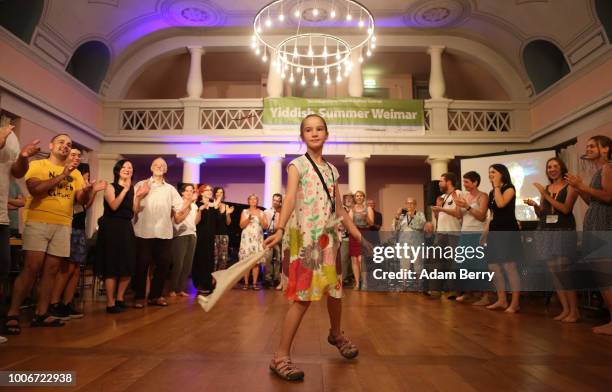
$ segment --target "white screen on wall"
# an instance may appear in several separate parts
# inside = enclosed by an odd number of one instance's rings
[[[545,186],[549,183],[545,170],[545,164],[548,159],[556,156],[554,149],[543,151],[520,153],[512,153],[492,156],[461,159],[461,176],[470,171],[476,171],[481,177],[480,190],[488,194],[492,187],[488,177],[488,170],[490,165],[497,163],[503,164],[508,168],[517,193],[515,214],[517,219],[521,221],[537,220],[537,217],[532,207],[527,206],[524,202],[525,199],[530,198],[540,203],[540,194],[533,184],[537,182]]]

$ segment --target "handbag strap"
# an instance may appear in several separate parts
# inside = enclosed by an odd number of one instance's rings
[[[332,197],[326,185],[326,183],[321,173],[316,164],[312,159],[306,151],[305,155],[311,164],[318,176],[321,182],[322,186],[330,201],[331,205],[331,209],[332,213],[335,213],[335,186],[334,189],[334,197]],[[336,182],[335,181],[333,171],[327,162],[328,161],[324,161],[330,170],[332,178],[332,183]]]

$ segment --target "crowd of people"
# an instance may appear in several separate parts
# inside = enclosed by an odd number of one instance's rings
[[[84,317],[73,303],[80,271],[88,252],[85,231],[86,214],[97,192],[103,192],[104,212],[98,223],[94,272],[104,280],[107,313],[121,313],[127,309],[126,294],[131,286],[133,293],[132,308],[170,305],[165,297],[187,297],[190,276],[198,294],[209,295],[215,287],[213,272],[230,266],[228,231],[235,207],[225,203],[225,189],[207,184],[179,184],[178,189],[165,181],[168,165],[159,157],[150,164],[151,177],[135,183],[133,163],[122,159],[114,165],[112,183],[90,179],[88,165],[81,162],[81,151],[73,148],[70,135],[58,134],[50,142],[48,159],[28,161],[40,151],[37,140],[20,148],[11,125],[0,129],[0,251],[3,260],[9,260],[9,235],[16,233],[15,212],[23,206],[25,221],[23,237],[24,264],[12,287],[10,308],[3,324],[5,334],[20,334],[20,307],[38,279],[36,307],[31,327],[62,327],[67,320]],[[331,327],[328,340],[347,359],[358,355],[358,348],[345,337],[340,328],[342,285],[350,285],[352,272],[353,290],[367,290],[370,243],[364,237],[383,228],[383,217],[362,190],[341,196],[338,190],[338,170],[320,155],[328,134],[327,125],[322,117],[310,114],[301,123],[300,133],[308,152],[289,163],[286,195],[274,194],[271,209],[261,211],[257,194],[248,195],[247,206],[239,215],[240,236],[239,261],[268,248],[267,256],[262,259],[265,280],[293,301],[283,325],[280,345],[269,367],[286,380],[302,379],[304,374],[290,361],[290,350],[296,331],[310,303],[326,295]],[[493,189],[488,194],[479,190],[481,176],[473,171],[463,174],[461,191],[456,173],[444,173],[439,180],[440,196],[431,208],[431,220],[410,196],[394,215],[390,227],[400,242],[434,244],[439,246],[478,245],[487,242],[487,268],[494,273],[494,291],[470,292],[454,287],[454,281],[435,280],[420,289],[432,298],[447,297],[463,303],[473,298],[473,305],[515,314],[520,308],[521,283],[517,264],[522,258],[519,222],[515,218],[516,192],[506,165],[496,163],[489,168],[488,179]],[[579,197],[588,204],[583,230],[587,233],[612,230],[612,166],[610,162],[611,140],[604,136],[593,136],[587,144],[585,157],[598,167],[589,186],[569,171],[559,158],[550,158],[544,168],[550,184],[533,184],[541,194],[540,202],[525,200],[539,216],[538,230],[547,234],[538,248],[538,256],[554,276],[569,269],[577,251],[576,224],[572,210]],[[580,319],[576,292],[555,278],[555,286],[563,311],[554,319],[573,323]],[[242,290],[260,290],[260,265],[244,275]],[[29,196],[25,199],[11,179],[24,177]],[[602,295],[608,307],[612,311],[612,288],[603,286]],[[427,261],[420,258],[402,266],[420,271]],[[596,333],[612,335],[612,322],[593,328]],[[446,260],[429,260],[442,272],[453,268]],[[586,235],[581,246],[588,249],[595,242]],[[3,277],[9,266],[3,263]]]

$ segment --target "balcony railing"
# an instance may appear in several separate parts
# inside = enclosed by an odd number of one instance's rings
[[[203,134],[212,135],[220,131],[229,132],[236,131],[238,135],[248,131],[262,130],[263,101],[259,99],[206,99],[202,100],[137,100],[113,101],[105,103],[105,132],[110,133],[128,135],[154,135],[158,132],[181,134]],[[426,101],[424,113],[425,136],[446,135],[473,137],[490,137],[495,135],[508,136],[521,136],[529,134],[529,110],[527,104],[510,102],[490,101]]]

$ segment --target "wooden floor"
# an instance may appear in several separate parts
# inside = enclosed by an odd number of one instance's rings
[[[120,315],[106,315],[103,302],[85,302],[86,317],[60,329],[32,329],[25,326],[21,335],[0,346],[0,369],[5,370],[71,370],[76,372],[79,391],[348,391],[444,391],[538,390],[599,391],[608,390],[612,384],[612,338],[593,335],[590,331],[591,323],[570,325],[552,321],[539,303],[526,304],[524,312],[515,316],[442,300],[432,301],[418,294],[347,292],[344,302],[343,327],[347,335],[360,347],[360,356],[352,362],[342,359],[334,347],[327,344],[328,320],[324,303],[312,304],[297,335],[292,358],[307,374],[302,383],[286,383],[269,374],[268,364],[279,338],[279,330],[287,305],[286,300],[275,291],[247,292],[232,290],[211,313],[204,313],[192,298],[175,300],[169,308],[132,309]],[[25,391],[31,389],[19,388],[12,391]]]

